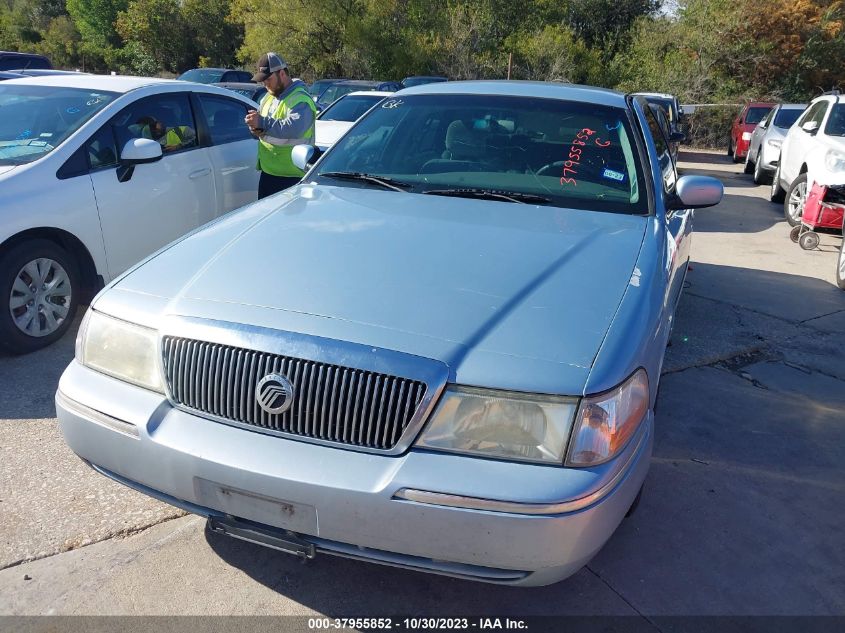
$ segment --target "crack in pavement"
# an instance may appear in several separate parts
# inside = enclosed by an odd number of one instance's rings
[[[28,563],[79,550],[116,538],[125,538],[133,536],[161,524],[188,516],[188,513],[184,512],[174,516],[164,518],[161,520],[137,527],[127,528],[81,545],[58,551],[37,556],[23,558],[0,567],[0,572]]]
[[[820,315],[797,321],[793,321],[785,317],[758,310],[728,301],[698,294],[688,289],[684,294],[705,300],[710,301],[731,307],[737,310],[745,311],[769,318],[775,319],[781,322],[794,326],[803,326],[819,332],[819,329],[806,324],[810,321],[822,318],[845,311],[841,309],[828,314]],[[824,330],[820,330],[826,334],[834,334]]]
[[[834,311],[830,313],[821,315],[797,322],[802,325],[810,321],[819,319],[834,315],[840,313],[845,312],[845,309],[840,309]]]
[[[658,625],[648,616],[644,614],[633,604],[604,578],[588,564],[583,567],[592,574],[609,589],[616,595],[640,617],[651,625],[660,633],[662,633],[662,631]]]

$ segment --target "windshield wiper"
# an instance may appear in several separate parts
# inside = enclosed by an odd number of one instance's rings
[[[507,201],[517,203],[547,203],[552,200],[548,197],[532,194],[517,192],[475,188],[461,188],[457,189],[434,189],[421,192],[426,194],[459,197]]]
[[[389,177],[357,172],[330,171],[318,174],[318,176],[323,177],[339,179],[358,180],[376,184],[388,189],[401,192],[414,186],[412,184],[399,181]]]

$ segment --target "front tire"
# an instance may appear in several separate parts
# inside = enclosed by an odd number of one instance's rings
[[[780,184],[780,165],[779,162],[772,180],[770,192],[770,201],[774,203],[783,203],[785,195],[784,191]]]
[[[0,258],[0,344],[5,350],[14,354],[25,354],[47,346],[62,337],[71,325],[77,309],[80,291],[80,278],[75,261],[65,250],[49,240],[37,239],[16,245]]]
[[[755,160],[753,175],[753,182],[758,185],[766,184],[766,176],[762,168],[761,163],[761,158],[758,152],[757,162]]]
[[[799,175],[796,179],[790,186],[784,201],[784,214],[787,221],[791,226],[796,226],[800,224],[807,195],[807,175],[804,173]]]
[[[845,231],[842,232],[844,236],[840,246],[839,254],[837,262],[836,277],[836,282],[839,288],[845,290]]]

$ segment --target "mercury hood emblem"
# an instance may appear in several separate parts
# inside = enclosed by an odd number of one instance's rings
[[[279,414],[283,413],[289,409],[292,403],[293,397],[293,388],[290,382],[285,376],[276,373],[264,376],[259,382],[256,389],[256,399],[260,407],[269,414]]]

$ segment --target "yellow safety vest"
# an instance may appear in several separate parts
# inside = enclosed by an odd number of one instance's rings
[[[313,144],[315,134],[314,123],[302,137],[294,139],[276,140],[281,144],[274,144],[267,142],[263,139],[259,139],[257,168],[266,173],[277,176],[286,177],[301,177],[305,173],[293,164],[291,158],[293,146],[300,144]],[[311,97],[303,86],[298,86],[280,102],[272,116],[276,119],[285,119],[292,109],[302,103],[307,103],[311,109],[314,116],[316,116],[316,107]],[[268,92],[262,100],[258,110],[262,117],[269,116],[271,105],[275,98],[273,94]]]

